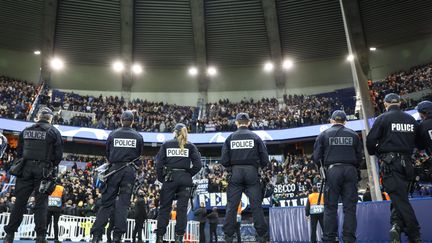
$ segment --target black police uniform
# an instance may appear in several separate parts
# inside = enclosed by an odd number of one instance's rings
[[[227,194],[227,205],[225,222],[223,226],[223,230],[226,236],[231,238],[235,234],[237,210],[243,192],[248,196],[250,203],[255,228],[260,240],[267,236],[268,227],[265,221],[262,205],[263,196],[260,182],[259,167],[265,168],[269,162],[268,153],[266,147],[260,137],[251,131],[246,127],[239,127],[237,131],[228,136],[223,146],[222,151],[221,164],[229,170],[231,170],[232,175],[228,183]]]
[[[420,236],[419,230],[420,228],[413,209],[408,199],[408,193],[409,183],[413,180],[414,172],[411,156],[415,147],[416,136],[418,125],[414,118],[408,114],[404,113],[396,104],[389,107],[387,112],[377,117],[367,137],[367,148],[370,155],[377,155],[380,160],[380,170],[383,181],[383,186],[390,197],[392,202],[392,210],[391,223],[398,226],[401,230],[406,228],[406,232],[410,239],[414,240]]]
[[[171,210],[173,200],[177,198],[177,216],[175,228],[175,232],[177,236],[183,236],[187,225],[187,207],[190,194],[190,190],[193,184],[192,177],[200,171],[202,167],[201,160],[201,156],[195,145],[189,142],[185,144],[183,152],[181,149],[177,140],[173,139],[165,142],[161,147],[157,155],[157,160],[156,167],[158,180],[163,183],[160,194],[160,207],[157,219],[157,235],[160,237],[166,233],[166,228],[169,222],[169,217]],[[168,176],[163,171],[170,171],[172,176]]]
[[[101,205],[91,231],[94,237],[94,241],[100,240],[104,230],[104,226],[110,217],[111,211],[115,203],[115,210],[114,241],[120,241],[122,234],[127,231],[127,214],[130,203],[133,188],[135,181],[135,170],[132,166],[128,166],[112,175],[107,179],[105,187],[102,190],[102,200]],[[131,127],[122,127],[110,133],[106,146],[108,160],[111,166],[107,173],[118,169],[130,162],[141,156],[144,142],[142,136]]]
[[[340,196],[342,200],[344,214],[343,235],[344,242],[355,242],[357,222],[356,217],[356,209],[358,197],[358,190],[357,186],[358,180],[358,169],[362,156],[362,145],[359,136],[352,130],[340,124],[335,124],[317,137],[314,147],[314,161],[319,167],[322,162],[326,169],[325,201],[324,218],[324,230],[323,242],[335,242],[338,230],[337,216],[338,202]]]
[[[62,139],[59,131],[45,120],[41,120],[33,125],[24,129],[20,134],[17,154],[18,158],[22,158],[25,164],[22,172],[22,176],[17,178],[15,190],[16,198],[16,202],[10,216],[10,220],[8,225],[3,228],[8,235],[12,235],[16,232],[22,221],[23,215],[26,211],[26,206],[30,196],[34,191],[35,199],[34,216],[35,222],[35,229],[37,236],[45,239],[46,232],[46,228],[48,201],[48,195],[39,191],[41,180],[45,178],[52,173],[53,168],[59,164],[62,158],[63,151],[62,144]]]
[[[421,150],[426,150],[427,154],[432,157],[432,102],[428,101],[422,101],[417,107],[418,111],[424,114],[425,115],[425,119],[421,122],[418,129],[417,142],[418,148]]]

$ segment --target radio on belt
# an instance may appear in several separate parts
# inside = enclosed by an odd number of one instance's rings
[[[231,143],[231,149],[249,149],[254,147],[254,140],[250,139],[246,139],[248,140],[232,140]]]

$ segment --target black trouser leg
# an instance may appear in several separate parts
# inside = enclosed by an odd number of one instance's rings
[[[338,229],[337,213],[338,207],[338,201],[341,189],[340,181],[342,178],[343,173],[341,173],[340,168],[336,167],[332,167],[334,168],[329,169],[327,173],[327,179],[325,187],[325,197],[324,205],[325,203],[324,214],[324,229],[323,242],[328,243],[336,242],[334,241],[338,235],[337,233]]]
[[[124,234],[127,230],[127,214],[131,199],[135,178],[135,173],[134,169],[130,167],[127,167],[120,172],[122,176],[121,181],[119,187],[118,198],[116,202],[115,209],[115,220],[114,235],[120,235]]]
[[[344,242],[350,243],[354,243],[356,240],[356,230],[357,226],[356,209],[358,198],[357,177],[357,172],[355,167],[351,166],[344,166],[344,180],[341,193],[342,198],[344,215],[343,232],[343,238]]]
[[[310,235],[311,241],[312,243],[316,243],[317,241],[316,233],[318,221],[318,216],[316,215],[311,215],[310,217],[311,233],[310,231],[311,235],[311,237]]]
[[[15,190],[16,200],[15,204],[10,215],[10,219],[8,225],[3,228],[7,234],[12,234],[16,232],[22,222],[24,213],[26,213],[26,206],[29,198],[33,191],[35,187],[33,183],[34,183],[31,173],[31,168],[26,165],[24,169],[22,178],[17,178]],[[46,218],[46,214],[42,217]]]
[[[214,243],[213,242],[217,243],[217,224],[210,224],[210,243]]]
[[[199,228],[200,232],[200,241],[198,242],[202,243],[205,243],[205,222],[200,222]]]
[[[166,227],[168,226],[170,213],[172,209],[172,204],[175,194],[176,187],[175,186],[174,182],[167,182],[163,183],[162,188],[160,194],[160,206],[159,213],[157,219],[157,234],[160,235],[164,235],[166,232]]]
[[[142,233],[143,225],[145,221],[141,219],[135,219],[135,226],[133,232],[132,239],[135,240],[138,233],[138,240],[142,240]]]
[[[47,222],[46,224],[47,216],[46,218],[48,206],[48,195],[46,194],[41,193],[40,194],[38,190],[35,190],[35,204],[34,211],[35,229],[37,236],[41,236],[45,237],[46,235],[46,230]],[[37,188],[39,187],[38,185]]]
[[[187,188],[185,187],[181,187],[177,193],[177,216],[176,220],[175,233],[178,235],[184,235],[186,230],[187,224],[187,209],[189,197],[189,191],[185,189]]]
[[[239,204],[241,200],[241,196],[243,191],[243,187],[241,185],[234,183],[236,182],[232,182],[228,184],[227,193],[227,201],[226,210],[225,221],[223,226],[223,230],[225,234],[225,235],[230,236],[230,237],[234,235],[236,222],[237,210]]]
[[[54,215],[54,239],[57,240],[58,240],[59,232],[59,228],[58,224],[60,216],[61,216],[61,212],[55,212]]]

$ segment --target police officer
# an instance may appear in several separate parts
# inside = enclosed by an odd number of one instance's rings
[[[41,243],[46,242],[46,228],[48,201],[48,195],[44,192],[40,192],[40,185],[42,180],[46,179],[53,173],[54,169],[61,161],[63,152],[61,135],[57,129],[51,125],[53,114],[51,110],[47,108],[42,108],[38,114],[38,121],[34,124],[24,129],[19,136],[17,156],[23,159],[24,167],[21,175],[17,178],[15,191],[16,195],[16,203],[11,213],[9,224],[3,228],[7,234],[4,240],[5,243],[13,243],[14,235],[22,221],[23,215],[26,211],[26,205],[29,198],[33,191],[36,200],[34,209],[35,229],[37,235],[36,242]]]
[[[8,145],[8,141],[6,137],[1,133],[0,134],[0,159],[2,158],[6,150]]]
[[[316,233],[318,222],[319,222],[321,228],[323,229],[323,225],[324,211],[323,213],[322,209],[324,206],[324,196],[318,192],[317,186],[313,186],[312,188],[312,192],[308,197],[307,203],[305,209],[306,217],[310,220],[311,230],[311,243],[316,243],[317,241],[317,231]],[[320,202],[319,204],[317,203]]]
[[[418,142],[417,142],[419,150],[426,150],[426,151],[429,156],[432,156],[432,102],[430,101],[423,101],[418,104],[417,109],[420,115],[420,117],[422,121],[419,126],[418,134],[417,139],[418,137]]]
[[[60,243],[58,236],[59,224],[58,226],[59,219],[61,215],[63,202],[64,200],[63,196],[64,188],[62,185],[58,184],[55,188],[53,192],[48,198],[48,206],[47,223],[47,227],[49,227],[50,226],[52,221],[52,217],[54,217],[54,221],[53,225],[54,231],[54,243]]]
[[[193,184],[192,177],[200,171],[202,167],[201,160],[201,156],[195,145],[187,141],[188,132],[184,124],[178,123],[174,129],[174,139],[166,141],[161,147],[157,155],[156,167],[158,180],[163,183],[160,194],[160,207],[157,219],[157,243],[162,243],[164,235],[168,224],[173,200],[177,198],[177,218],[175,228],[175,243],[183,242],[183,236],[185,232],[187,224],[187,209],[188,201]]]
[[[325,194],[324,225],[324,231],[323,242],[338,242],[337,234],[338,230],[337,218],[338,200],[341,196],[344,214],[343,235],[344,242],[353,243],[356,239],[356,229],[357,225],[356,214],[356,209],[358,197],[358,190],[357,186],[358,180],[358,168],[362,159],[362,145],[359,136],[352,130],[345,127],[347,118],[345,112],[340,110],[337,110],[332,113],[331,120],[332,126],[320,134],[315,141],[313,159],[318,166],[323,165],[326,170]]]
[[[384,97],[384,104],[387,112],[377,117],[367,137],[367,147],[369,154],[378,156],[380,163],[380,172],[382,177],[384,189],[390,196],[392,203],[392,212],[391,219],[392,227],[390,231],[390,237],[392,242],[400,242],[400,234],[403,229],[408,236],[410,242],[421,242],[420,237],[420,228],[413,209],[408,199],[409,184],[413,180],[414,174],[413,164],[411,158],[415,146],[416,136],[418,125],[414,118],[400,109],[401,101],[399,95],[391,93]]]
[[[134,120],[134,114],[130,111],[124,111],[121,116],[121,121],[122,127],[110,133],[106,146],[108,160],[110,164],[109,172],[117,171],[107,178],[105,187],[102,191],[102,202],[95,221],[91,230],[93,237],[93,243],[100,243],[105,226],[111,213],[115,203],[115,221],[113,237],[113,241],[117,243],[121,242],[121,238],[127,229],[127,214],[130,203],[134,182],[135,184],[135,169],[133,165],[129,164],[141,156],[144,142],[142,136],[136,131],[132,127]]]
[[[236,224],[237,208],[241,200],[242,193],[245,192],[249,198],[254,222],[254,226],[258,235],[258,242],[265,242],[268,234],[268,227],[265,221],[262,205],[263,198],[259,174],[259,168],[265,168],[269,162],[268,154],[266,147],[260,137],[247,129],[251,124],[248,113],[239,113],[236,117],[236,125],[239,129],[227,137],[222,149],[221,163],[231,174],[228,184],[227,193],[227,208],[225,222],[223,228],[225,239],[227,243],[233,242],[233,236],[235,232]]]

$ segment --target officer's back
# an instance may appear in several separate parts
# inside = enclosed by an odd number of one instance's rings
[[[417,109],[420,115],[420,117],[422,121],[420,125],[419,126],[417,143],[419,149],[425,149],[430,157],[431,155],[432,157],[432,102],[430,101],[423,101],[418,104]]]
[[[132,161],[140,156],[142,152],[143,142],[142,136],[135,130],[131,127],[125,127],[118,128],[118,129],[110,133],[110,134],[107,140],[107,154],[109,158],[109,162],[113,164],[117,163],[121,163],[128,162]]]
[[[393,99],[391,95],[388,94],[386,102],[390,105],[385,113],[377,117],[371,130],[367,137],[367,147],[369,154],[373,155],[394,152],[411,154],[415,146],[416,136],[418,125],[415,119],[410,115],[402,111],[398,105],[391,105],[401,102],[397,96]]]

